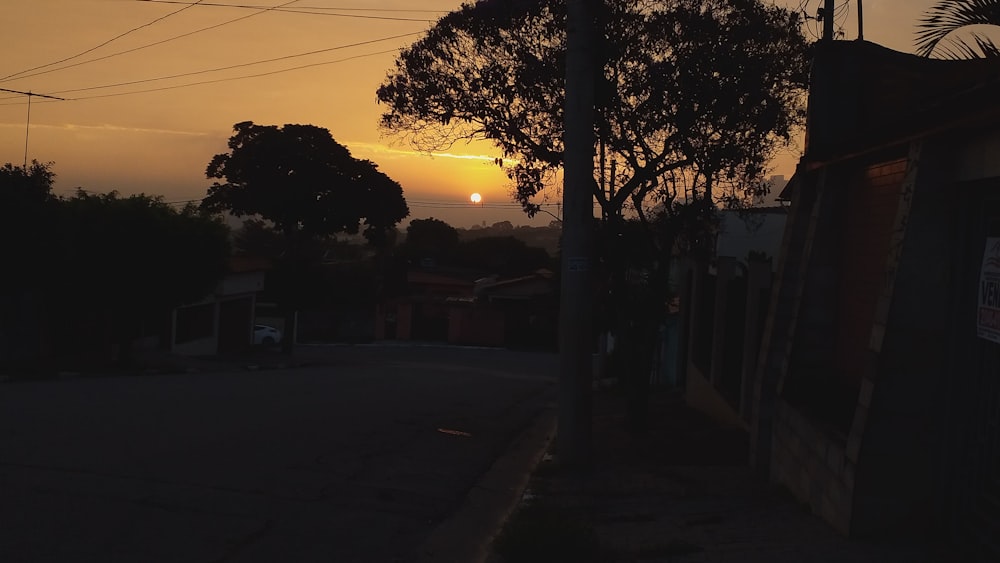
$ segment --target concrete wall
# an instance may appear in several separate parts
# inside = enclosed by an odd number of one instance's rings
[[[825,432],[780,398],[777,403],[773,425],[772,448],[773,454],[770,470],[770,481],[784,485],[799,501],[807,504],[812,512],[820,516],[845,536],[850,533],[855,479],[855,465],[846,458],[844,441],[838,436]]]
[[[217,297],[222,297],[242,294],[255,293],[263,290],[265,276],[265,272],[246,272],[248,273],[229,274],[219,282],[216,291]]]
[[[177,318],[178,312],[176,308],[172,314],[171,345],[171,352],[181,355],[194,356],[207,356],[216,354],[218,351],[219,340],[218,336],[219,332],[219,303],[212,301],[213,313],[213,322],[210,334],[202,338],[187,341],[179,343],[176,341],[177,337]]]

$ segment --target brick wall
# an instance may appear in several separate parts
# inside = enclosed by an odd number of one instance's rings
[[[835,341],[835,363],[838,374],[852,387],[858,388],[864,372],[870,334],[878,298],[885,280],[885,270],[890,238],[899,203],[900,190],[906,171],[907,162],[905,158],[866,167],[858,178],[853,178],[847,187],[847,199],[849,203],[842,230],[843,242],[840,271],[841,281],[838,296],[838,328]]]

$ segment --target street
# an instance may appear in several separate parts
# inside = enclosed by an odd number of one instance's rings
[[[323,362],[294,369],[79,379],[0,385],[0,559],[6,563],[61,562],[210,562],[405,561],[436,526],[455,511],[468,491],[523,427],[554,399],[555,355],[454,348],[334,347],[309,351]]]

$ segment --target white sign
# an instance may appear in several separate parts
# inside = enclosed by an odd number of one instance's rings
[[[977,318],[977,333],[980,338],[1000,343],[1000,236],[987,238],[979,282]]]

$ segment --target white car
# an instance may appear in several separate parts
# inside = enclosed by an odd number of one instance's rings
[[[254,325],[253,342],[256,345],[271,345],[281,342],[281,331],[271,326],[265,325]]]

